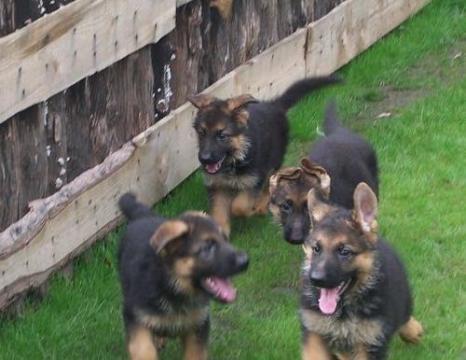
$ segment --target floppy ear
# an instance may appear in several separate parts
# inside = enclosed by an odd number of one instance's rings
[[[158,255],[167,245],[180,237],[188,232],[189,228],[186,222],[179,220],[169,220],[160,225],[160,226],[153,235],[150,240],[151,245],[155,251]]]
[[[187,100],[193,104],[196,108],[200,109],[204,108],[208,106],[216,100],[216,98],[210,95],[204,94],[199,94],[197,95],[189,96]]]
[[[317,222],[321,221],[325,216],[331,212],[332,207],[326,203],[320,198],[315,188],[311,188],[307,196],[307,200],[308,210],[312,221]]]
[[[231,112],[232,112],[249,103],[253,102],[257,102],[259,101],[252,96],[252,95],[248,94],[244,94],[236,97],[231,98],[227,100],[226,101],[227,105],[227,109]]]
[[[376,196],[370,187],[366,183],[362,182],[357,185],[357,186],[354,192],[353,197],[354,206],[353,213],[353,219],[363,232],[367,234],[372,233],[376,233],[377,229],[377,220],[376,222],[378,208],[377,207],[377,200]]]
[[[323,167],[317,165],[307,158],[303,158],[301,161],[301,166],[303,170],[304,174],[312,177],[317,183],[323,195],[328,199],[330,192],[330,187],[331,181],[330,177],[327,172]]]
[[[292,180],[297,179],[301,176],[302,172],[303,171],[299,168],[295,167],[287,167],[289,168],[284,168],[279,170],[273,175],[270,178],[269,183],[269,187],[270,193],[276,189],[280,180],[285,179]]]

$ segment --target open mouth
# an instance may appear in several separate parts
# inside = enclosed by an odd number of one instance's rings
[[[347,280],[347,281],[340,283],[340,285],[334,288],[326,289],[328,288],[320,288],[320,293],[318,302],[320,311],[326,315],[330,315],[334,314],[337,308],[338,302],[340,300],[341,296],[348,288],[351,282],[351,279]]]
[[[233,286],[230,280],[223,278],[212,276],[206,278],[201,281],[202,286],[206,292],[207,292],[211,295],[217,300],[224,303],[229,303],[233,302],[236,298],[237,290]]]
[[[208,174],[214,174],[218,172],[221,168],[225,157],[222,158],[222,159],[215,163],[211,164],[204,164],[204,168]]]

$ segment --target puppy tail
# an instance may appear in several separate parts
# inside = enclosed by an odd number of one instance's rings
[[[334,99],[328,103],[326,108],[325,111],[323,127],[324,127],[324,132],[327,136],[331,134],[337,130],[338,129],[343,128],[343,126],[340,121],[338,117],[338,115],[336,103]]]
[[[127,219],[131,221],[132,220],[145,217],[154,216],[150,208],[140,203],[136,200],[136,196],[132,193],[128,192],[121,197],[118,202],[120,209]]]
[[[280,97],[276,98],[273,102],[277,104],[287,111],[289,109],[310,92],[321,88],[326,86],[331,85],[342,82],[342,78],[334,74],[333,75],[312,78],[308,78],[298,81],[289,87]]]

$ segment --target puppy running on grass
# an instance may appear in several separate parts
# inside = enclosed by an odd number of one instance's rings
[[[132,194],[125,194],[119,201],[120,208],[129,221],[126,233],[121,241],[118,256],[120,277],[123,295],[123,316],[130,358],[134,360],[153,360],[158,359],[157,343],[167,337],[181,337],[184,345],[185,359],[203,360],[207,358],[207,351],[209,328],[209,300],[213,298],[226,304],[235,301],[236,291],[228,278],[243,271],[248,267],[248,259],[247,255],[234,249],[221,229],[209,216],[199,212],[187,212],[174,219],[167,219],[154,215],[149,208],[138,202]]]
[[[189,98],[190,102],[199,109],[194,125],[198,138],[199,150],[198,157],[205,175],[205,181],[211,204],[211,214],[228,235],[230,231],[230,216],[250,216],[254,214],[266,214],[269,200],[268,185],[268,177],[281,166],[288,142],[288,120],[286,114],[290,108],[311,91],[339,82],[340,78],[333,76],[310,78],[296,82],[275,100],[260,102],[250,95],[244,95],[224,100],[202,94]]]
[[[377,195],[378,191],[378,170],[376,153],[370,143],[360,136],[342,125],[338,119],[335,102],[331,102],[327,107],[323,124],[325,136],[313,144],[310,154],[307,158],[302,159],[300,167],[289,167],[281,169],[270,178],[270,193],[271,199],[269,208],[274,218],[282,227],[285,240],[292,244],[302,244],[309,231],[311,225],[307,205],[307,193],[312,188],[316,189],[333,203],[349,209],[353,208],[353,193],[357,185],[361,182],[367,183]]]
[[[309,207],[314,225],[304,245],[306,255],[302,272],[302,287],[300,316],[303,334],[303,360],[332,360],[332,354],[338,355],[338,359],[352,359],[381,360],[386,358],[390,340],[397,331],[404,342],[419,343],[423,332],[422,325],[412,317],[412,301],[410,288],[403,264],[393,249],[381,239],[377,232],[377,197],[367,184],[361,182],[354,191],[354,208],[350,210],[330,205],[321,198],[315,189],[310,189],[308,197]]]

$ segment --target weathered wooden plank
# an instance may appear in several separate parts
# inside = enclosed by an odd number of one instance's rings
[[[175,27],[176,4],[174,0],[77,0],[47,16],[39,19],[26,27],[0,39],[0,88],[2,92],[0,99],[0,124],[16,113],[32,105],[45,100],[87,76],[105,68],[150,43],[155,43]]]
[[[176,0],[176,6],[179,7],[180,7],[194,0]]]
[[[343,3],[333,10],[326,16],[310,25],[306,66],[306,75],[313,75],[326,74],[346,64],[357,55],[369,47],[379,39],[392,30],[427,4],[431,0],[348,0]]]
[[[164,196],[197,168],[195,135],[192,129],[192,120],[196,110],[189,104],[185,104],[158,123],[134,138],[131,142],[107,158],[103,163],[83,174],[49,198],[31,203],[31,212],[0,235],[0,308],[6,306],[16,294],[30,287],[39,285],[54,270],[119,222],[121,216],[117,208],[117,199],[124,191],[133,190],[143,202],[151,204]],[[266,98],[284,90],[293,80],[310,69],[308,64],[314,64],[312,57],[316,56],[323,60],[321,54],[307,51],[319,37],[310,37],[305,30],[300,30],[251,61],[228,74],[205,91],[219,97],[226,97],[247,91],[261,98]],[[326,61],[320,61],[321,67],[330,73],[337,69],[328,66]],[[340,5],[341,17],[349,11],[346,6]],[[316,64],[311,70],[317,73],[323,73]],[[350,0],[352,4],[360,5],[364,0]],[[331,54],[330,47],[323,47],[323,53]],[[320,28],[314,25],[310,29],[313,33]],[[391,13],[385,11],[383,15],[390,17]],[[390,7],[397,14],[397,7]],[[390,27],[385,27],[385,31],[391,31]],[[340,63],[332,62],[336,67]],[[357,47],[361,52],[364,47]],[[367,15],[371,13],[366,7]]]
[[[27,213],[29,201],[51,195],[86,170],[95,166],[133,137],[146,129],[155,122],[152,102],[153,80],[151,49],[146,47],[93,76],[81,81],[70,88],[42,103],[21,112],[0,125],[0,186],[2,193],[0,200],[0,232]]]
[[[261,99],[267,99],[277,95],[298,79],[302,79],[305,75],[305,59],[303,55],[305,50],[307,35],[307,29],[303,28],[291,35],[244,64],[237,69],[233,71],[235,77],[236,93],[249,93]]]

